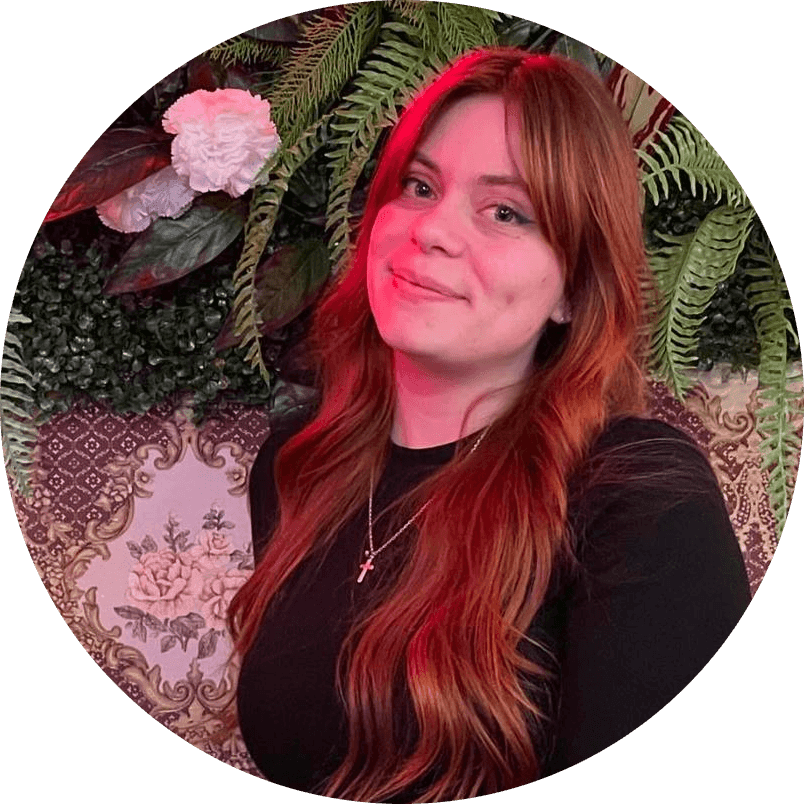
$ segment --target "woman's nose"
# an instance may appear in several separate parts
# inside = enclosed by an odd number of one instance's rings
[[[451,207],[447,202],[442,201],[422,211],[413,223],[411,233],[413,240],[423,252],[439,251],[449,256],[458,256],[462,253],[464,246],[464,236],[459,212]]]

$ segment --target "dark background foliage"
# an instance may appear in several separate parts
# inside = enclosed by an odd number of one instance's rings
[[[268,404],[271,394],[257,371],[244,360],[236,346],[220,349],[215,345],[233,302],[232,272],[244,243],[242,234],[208,265],[168,284],[142,292],[111,296],[102,291],[114,266],[136,236],[117,233],[103,226],[92,209],[43,225],[23,269],[14,304],[31,322],[10,327],[23,343],[22,359],[33,375],[33,398],[42,419],[86,397],[107,401],[120,411],[142,412],[174,393],[192,391],[198,416],[203,416],[210,403],[227,396],[252,404]],[[164,111],[179,97],[198,88],[224,86],[251,89],[269,87],[276,67],[298,35],[303,18],[269,24],[231,41],[228,50],[204,54],[172,72],[140,97],[114,123],[112,127],[159,126]],[[757,367],[759,346],[745,291],[751,260],[747,249],[730,279],[720,285],[699,332],[698,367],[705,370],[723,362],[736,371]],[[327,148],[323,147],[293,176],[267,251],[311,238],[323,240],[327,195]],[[657,245],[654,232],[680,235],[694,230],[716,202],[693,197],[688,188],[671,187],[668,197],[655,204],[648,198],[645,216],[647,246]],[[262,338],[261,348],[266,365],[278,376],[295,383],[311,380],[299,358],[298,344],[306,328],[307,313]],[[528,21],[505,17],[499,23],[507,42],[534,49],[553,50],[561,34]],[[355,211],[359,211],[366,186],[358,187],[353,198]],[[789,352],[794,357],[796,348],[790,337]]]

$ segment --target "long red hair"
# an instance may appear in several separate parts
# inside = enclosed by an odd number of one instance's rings
[[[342,650],[339,683],[349,723],[349,752],[322,793],[355,800],[382,801],[403,793],[418,801],[454,800],[513,787],[539,778],[542,760],[534,747],[531,730],[544,726],[544,714],[526,693],[527,679],[547,672],[516,649],[547,594],[551,576],[573,556],[567,525],[567,482],[610,416],[642,410],[643,378],[638,358],[642,313],[640,279],[644,264],[637,163],[619,111],[598,80],[573,61],[508,49],[476,51],[458,60],[408,106],[388,140],[371,185],[350,268],[320,305],[311,334],[321,382],[321,401],[316,417],[281,449],[274,468],[279,504],[278,525],[252,577],[233,600],[229,615],[239,654],[247,652],[267,608],[302,559],[330,543],[346,521],[365,505],[370,476],[379,477],[390,438],[394,401],[390,351],[380,338],[370,312],[365,281],[368,238],[379,209],[400,192],[400,180],[416,146],[446,106],[461,97],[483,93],[498,94],[521,120],[526,179],[542,233],[563,260],[572,323],[548,328],[538,345],[533,371],[513,404],[495,420],[473,455],[464,450],[406,498],[408,507],[432,500],[418,522],[410,558],[384,600],[355,624]],[[416,719],[403,737],[393,723],[401,704],[399,679],[404,679],[404,702]]]

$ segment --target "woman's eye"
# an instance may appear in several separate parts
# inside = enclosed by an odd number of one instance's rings
[[[428,184],[420,179],[412,178],[408,178],[403,181],[403,189],[405,193],[420,198],[428,198],[432,194],[432,190]]]
[[[517,223],[522,224],[527,223],[527,219],[518,212],[509,206],[504,204],[500,204],[495,207],[494,214],[495,220],[496,220],[502,223]]]

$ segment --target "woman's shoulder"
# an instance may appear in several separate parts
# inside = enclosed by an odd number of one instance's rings
[[[295,406],[284,415],[270,417],[270,432],[259,449],[251,468],[249,478],[249,507],[252,529],[252,539],[255,557],[260,555],[275,525],[278,505],[278,497],[274,481],[274,461],[281,447],[294,435],[299,432],[312,417],[314,411],[311,405]]]
[[[264,480],[267,475],[272,477],[274,459],[282,446],[301,430],[313,417],[315,410],[314,403],[310,402],[295,406],[279,415],[275,413],[270,416],[270,427],[269,432],[259,449],[251,470],[251,477]]]
[[[624,447],[641,447],[646,453],[654,449],[672,449],[693,447],[700,452],[692,438],[675,427],[660,420],[648,417],[630,416],[624,416],[611,419],[594,443],[592,453]]]
[[[588,455],[575,480],[575,485],[587,490],[599,486],[628,486],[634,488],[651,488],[666,495],[676,493],[682,494],[701,491],[701,482],[708,491],[717,489],[717,483],[706,453],[692,438],[678,429],[657,419],[629,416],[611,420],[591,446]]]
[[[671,426],[656,420],[629,418],[612,422],[595,443],[581,477],[574,490],[572,523],[581,557],[590,569],[609,571],[617,567],[629,576],[686,566],[691,576],[698,572],[722,574],[728,566],[728,575],[742,586],[745,572],[720,487],[706,454],[690,437]]]

